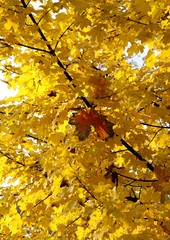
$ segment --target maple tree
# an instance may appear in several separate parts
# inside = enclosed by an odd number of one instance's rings
[[[0,218],[0,239],[70,239],[87,240],[114,239],[118,240],[169,239],[170,235],[170,87],[169,79],[170,75],[170,43],[170,6],[167,0],[133,0],[96,0],[90,1],[80,0],[76,1],[32,0],[0,0],[1,27],[0,32],[1,81],[17,91],[15,96],[0,100],[0,173],[1,177]]]

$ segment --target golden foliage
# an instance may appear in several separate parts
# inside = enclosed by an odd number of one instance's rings
[[[83,240],[87,239],[100,240],[104,239],[127,240],[152,239],[156,240],[169,239],[170,231],[170,106],[170,43],[170,6],[167,0],[118,1],[102,0],[85,1],[23,0],[0,0],[0,34],[1,82],[17,92],[15,96],[0,100],[0,225],[0,240],[23,239],[76,239]]]

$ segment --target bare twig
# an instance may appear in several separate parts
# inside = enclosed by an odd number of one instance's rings
[[[40,51],[43,52],[50,54],[51,52],[48,50],[43,49],[31,46],[27,45],[26,45],[18,42],[14,44],[20,46],[34,50]],[[0,41],[3,41],[3,44],[8,47],[11,47],[12,48],[11,44],[12,46],[12,43],[6,43],[6,40],[2,38],[0,38]]]
[[[11,69],[7,66],[3,65],[5,66],[3,66],[5,70],[6,69],[8,71],[18,75],[22,75],[22,73],[17,72],[12,69]],[[8,84],[10,85],[9,82]]]

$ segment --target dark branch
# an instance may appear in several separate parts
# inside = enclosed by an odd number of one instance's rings
[[[48,50],[43,49],[31,46],[27,45],[17,42],[18,43],[14,43],[19,46],[20,46],[34,50],[35,50],[47,53],[49,54],[50,53],[51,55],[51,49],[50,51]],[[6,43],[5,40],[6,39],[0,38],[0,41],[3,41],[3,44],[8,47],[11,47],[12,44],[10,43]]]
[[[125,20],[131,21],[135,23],[140,24],[146,26],[148,25],[144,23],[137,20],[130,19],[129,17]]]
[[[11,157],[10,156],[9,154],[5,153],[2,151],[0,151],[1,154],[6,157],[10,160],[24,167],[26,165],[18,161],[13,161],[15,160]]]
[[[25,167],[25,164],[22,163],[18,161],[16,161],[16,163],[24,167]]]
[[[161,128],[159,129],[158,130],[154,135],[150,141],[148,145],[150,145],[153,140],[154,140],[157,135],[162,129]]]
[[[92,108],[95,106],[89,102],[85,97],[82,96],[80,97],[82,101],[86,104],[87,107]]]
[[[131,146],[124,140],[121,138],[121,140],[120,140],[123,145],[134,155],[141,161],[143,161],[147,163],[146,165],[148,169],[151,169],[149,170],[154,171],[154,166],[153,168],[152,164],[148,163],[142,156],[141,154],[140,154]]]
[[[116,151],[111,151],[111,154],[114,154],[122,152],[127,151],[127,149],[124,149]]]
[[[162,126],[149,124],[141,122],[140,124],[143,125],[152,127],[156,128],[165,129],[170,129],[170,126]]]
[[[155,182],[159,180],[155,179],[136,179],[128,176],[122,175],[124,174],[117,173],[119,177],[120,176],[124,178],[132,180],[133,182],[137,181],[135,182]]]
[[[143,161],[148,162],[135,150],[134,149],[134,148],[128,144],[125,140],[121,139],[121,143],[134,155],[141,161]]]
[[[64,227],[67,228],[79,219],[81,218],[82,214],[79,215],[79,216],[72,221],[67,225]]]
[[[31,138],[35,140],[40,141],[46,143],[47,143],[47,141],[43,140],[29,134],[26,134],[26,137]]]
[[[46,12],[45,13],[45,14],[39,19],[37,23],[39,24],[40,22],[45,16],[46,15],[53,9],[51,8]]]
[[[50,52],[53,51],[53,50],[50,44],[47,43],[47,39],[38,25],[38,23],[35,19],[32,13],[30,13],[28,14],[33,23],[38,27],[38,31],[42,39],[46,42],[46,46],[47,46]],[[21,0],[21,4],[22,3],[24,8],[27,8],[27,5],[24,0]]]
[[[57,62],[60,68],[62,68],[64,70],[64,74],[69,81],[72,82],[73,78],[71,76],[66,70],[66,68],[56,55],[55,51],[56,50],[52,48],[50,44],[49,45],[47,39],[39,26],[37,21],[35,19],[32,13],[29,13],[28,15],[34,24],[38,27],[38,31],[41,37],[44,41],[45,42],[47,47],[49,51],[47,51],[48,53],[57,58]],[[84,97],[80,97],[84,102],[87,106],[88,107],[93,107],[93,105],[89,103],[87,99]],[[25,0],[21,0],[21,4],[22,3],[24,8],[27,8],[27,3],[26,5]],[[75,88],[76,87],[73,83],[73,87]]]
[[[7,81],[0,79],[0,81],[8,85],[10,85]],[[1,111],[0,113],[2,113]]]
[[[54,50],[55,49],[56,51],[57,46],[60,41],[60,40],[64,35],[70,28],[74,23],[76,21],[74,20],[64,31],[60,36],[57,42],[56,43]]]
[[[3,65],[4,69],[8,71],[18,75],[22,75],[21,71],[20,73],[15,71],[12,69],[10,69],[10,67],[4,65],[4,67]],[[10,85],[9,82],[8,84]],[[4,80],[4,82],[5,82],[5,81]],[[6,81],[6,83],[7,83],[7,82]]]
[[[0,151],[1,154],[6,157],[10,160],[13,160],[13,158],[12,158],[7,154],[2,151]]]
[[[15,44],[19,46],[20,46],[34,50],[35,50],[47,53],[52,53],[50,51],[43,49],[30,46],[24,44],[18,43]]]

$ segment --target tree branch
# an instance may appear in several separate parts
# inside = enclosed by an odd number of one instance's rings
[[[35,140],[40,141],[45,143],[49,143],[47,141],[43,140],[29,134],[26,134],[26,137],[31,138]]]
[[[54,50],[55,49],[56,51],[57,46],[60,41],[60,40],[64,35],[70,28],[74,23],[76,21],[74,20],[64,31],[60,36],[57,42],[56,43]]]
[[[37,23],[39,24],[40,22],[45,16],[46,15],[53,9],[51,8],[47,11],[46,11],[44,15],[39,19]]]
[[[164,129],[162,128],[166,129],[170,129],[170,126],[162,126],[149,124],[142,122],[139,124],[152,127],[157,128]]]
[[[52,192],[50,192],[48,196],[47,196],[36,204],[33,206],[36,207],[43,202],[52,195]]]
[[[141,161],[143,161],[148,162],[135,150],[134,149],[134,148],[128,144],[125,140],[121,138],[121,140],[120,140],[123,145],[134,155]]]
[[[86,188],[86,187],[78,177],[75,178],[79,181],[80,185],[81,183],[82,188],[86,190],[91,196],[93,198],[96,200],[98,199]]]
[[[82,214],[79,215],[79,216],[72,221],[67,225],[64,227],[67,228],[79,219],[81,218]]]
[[[123,175],[124,174],[117,173],[119,177],[120,176],[124,178],[132,180],[133,182],[137,181],[135,182],[155,182],[159,180],[155,179],[138,179]]]
[[[25,164],[22,163],[18,161],[14,161],[14,159],[13,158],[8,155],[10,154],[4,153],[4,152],[0,150],[0,153],[4,156],[8,158],[10,160],[24,167],[25,167]]]
[[[55,57],[56,57],[58,66],[64,70],[64,74],[69,81],[72,82],[73,78],[71,76],[66,70],[66,68],[56,55],[55,51],[56,50],[52,48],[50,44],[46,43],[48,42],[47,39],[39,26],[37,21],[35,19],[32,13],[29,13],[28,15],[34,24],[38,27],[38,31],[41,37],[44,41],[45,42],[48,49],[49,49],[48,53]],[[93,107],[92,103],[91,105],[90,102],[84,97],[80,97],[84,102],[87,106],[88,107]],[[26,5],[25,0],[21,0],[21,2],[24,8],[27,8],[27,3]],[[76,87],[73,83],[73,87],[76,88]]]
[[[148,145],[148,147],[155,138],[158,133],[163,129],[161,128],[159,129],[158,130],[154,135],[150,141]]]
[[[140,24],[146,26],[147,26],[147,24],[139,21],[137,20],[130,19],[129,17],[125,20],[131,21],[135,23]]]
[[[26,47],[24,48],[29,48],[30,49],[39,51],[47,53],[52,53],[50,51],[43,49],[31,46],[25,45],[26,44],[16,43],[16,45]]]
[[[121,140],[120,140],[123,145],[134,155],[141,161],[143,161],[147,163],[146,165],[148,169],[151,169],[149,170],[154,171],[154,166],[153,168],[152,164],[148,163],[142,156],[142,155],[137,152],[133,147],[128,144],[125,140],[121,138]]]
[[[127,151],[127,147],[126,149],[124,149],[116,151],[111,151],[111,154],[114,154],[122,152]]]
[[[19,46],[20,46],[34,50],[35,50],[47,53],[51,54],[51,51],[39,48],[31,46],[30,46],[17,42],[18,43],[14,43]],[[2,38],[0,38],[0,41],[3,41],[3,44],[8,47],[11,47],[12,43],[6,43],[6,40]]]

